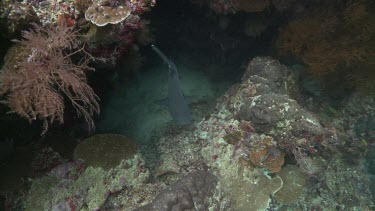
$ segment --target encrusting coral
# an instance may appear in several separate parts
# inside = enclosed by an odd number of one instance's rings
[[[122,6],[112,7],[110,6],[110,2],[107,0],[96,0],[98,1],[93,1],[93,5],[92,5],[86,10],[85,15],[86,20],[90,21],[94,24],[98,26],[104,26],[108,24],[116,24],[121,22],[128,18],[131,12],[131,8],[127,6]]]
[[[253,135],[251,138],[252,140],[249,145],[250,145],[249,156],[250,162],[256,166],[268,169],[271,172],[279,172],[281,169],[281,167],[284,163],[284,159],[285,153],[280,150],[277,146],[277,142],[273,140],[273,138],[269,136],[257,136]]]
[[[307,178],[297,166],[287,165],[279,172],[278,171],[278,175],[283,181],[283,187],[276,194],[275,192],[274,198],[280,203],[286,204],[290,204],[294,202],[303,194],[305,187]]]
[[[76,147],[74,155],[75,159],[82,159],[86,165],[96,167],[102,167],[105,171],[115,167],[124,159],[130,159],[136,154],[137,150],[137,146],[124,136],[116,134],[98,134],[84,140]]]
[[[275,147],[270,146],[272,147],[267,147],[263,149],[257,149],[250,152],[250,160],[254,165],[267,168],[269,171],[273,172],[277,172],[281,170],[281,167],[284,163],[284,158],[285,154]]]

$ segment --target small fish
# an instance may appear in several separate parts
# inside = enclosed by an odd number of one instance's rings
[[[362,139],[362,141],[366,147],[368,145],[365,139]]]

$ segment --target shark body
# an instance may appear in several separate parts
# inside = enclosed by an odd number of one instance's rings
[[[172,61],[168,59],[166,55],[159,50],[155,45],[151,45],[152,49],[157,53],[168,66],[169,70],[168,75],[168,109],[171,115],[178,125],[186,125],[191,123],[192,119],[188,104],[181,87],[180,79],[176,65]]]

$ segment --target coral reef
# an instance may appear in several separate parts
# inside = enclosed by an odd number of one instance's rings
[[[116,63],[117,58],[136,44],[147,44],[150,40],[151,36],[147,28],[147,21],[143,19],[139,16],[148,11],[157,3],[153,0],[132,0],[120,1],[98,0],[94,1],[88,0],[61,1],[49,0],[35,1],[37,0],[29,0],[24,2],[13,1],[5,1],[1,3],[0,27],[4,32],[4,36],[11,38],[18,38],[22,30],[31,28],[31,23],[36,23],[44,27],[54,27],[58,25],[66,24],[68,28],[78,29],[80,35],[86,34],[86,36],[79,36],[80,41],[88,44],[87,51],[98,56],[97,62],[111,65]],[[108,26],[108,24],[112,26],[104,28],[105,33],[96,36],[95,43],[91,38],[97,30],[95,27],[103,27]],[[120,44],[119,48],[114,48],[112,45],[115,39]],[[98,53],[100,48],[101,54]]]
[[[89,29],[85,36],[85,39],[88,44],[87,50],[95,57],[100,58],[99,61],[110,66],[115,66],[118,60],[121,56],[126,55],[130,52],[136,49],[139,50],[138,45],[144,45],[148,44],[153,40],[149,30],[148,29],[149,22],[145,20],[142,20],[139,16],[135,15],[130,15],[126,20],[114,25],[99,26],[92,24]],[[111,33],[107,33],[110,29]]]
[[[255,133],[265,133],[274,139],[267,138],[274,148],[285,150],[288,154],[293,156],[300,168],[294,178],[304,184],[304,180],[301,171],[310,177],[322,177],[321,172],[322,166],[327,166],[326,160],[316,154],[325,155],[327,148],[316,146],[325,143],[323,136],[329,140],[317,118],[302,108],[294,101],[288,98],[288,91],[293,89],[286,76],[289,70],[274,60],[266,58],[254,58],[250,63],[240,85],[232,87],[217,106],[218,112],[209,119],[198,123],[202,141],[207,142],[214,140],[215,145],[208,144],[202,150],[202,156],[206,159],[207,165],[220,172],[219,181],[220,191],[217,195],[219,203],[212,206],[217,207],[231,207],[235,210],[241,209],[241,202],[225,197],[226,193],[236,193],[237,200],[243,196],[252,194],[248,192],[236,192],[231,185],[238,181],[238,172],[247,172],[247,180],[254,182],[259,176],[260,169],[251,167],[249,154],[264,136],[260,136]],[[293,207],[299,205],[304,207],[304,192],[298,189],[295,196],[288,199],[278,199],[286,206]],[[262,94],[280,95],[284,96],[284,107],[278,107],[279,103],[268,103],[261,100]],[[261,105],[258,110],[248,113],[259,115],[242,122],[232,119],[241,116],[244,108],[257,106],[257,104]],[[289,194],[289,188],[297,188],[289,185],[292,178],[286,177],[281,166],[280,178],[287,183],[285,189],[274,189],[274,193],[280,196]],[[363,208],[373,205],[366,199],[360,199]],[[264,197],[264,206],[269,206],[268,197]],[[335,194],[336,191],[324,189],[328,194]],[[222,188],[220,184],[229,184],[230,188]],[[282,121],[274,118],[268,116],[282,117]],[[330,196],[326,195],[323,200],[330,200]],[[272,181],[266,180],[266,184],[272,185]],[[264,127],[268,124],[273,124],[270,128]],[[246,182],[241,182],[241,186],[246,186]],[[251,121],[251,124],[243,124],[247,121]],[[245,190],[250,190],[257,187],[250,187]],[[314,204],[310,204],[310,208],[316,207]],[[285,171],[291,171],[289,166]],[[290,202],[294,205],[286,205]],[[257,204],[252,201],[248,203]],[[319,182],[316,186],[322,185]],[[367,181],[363,178],[363,183]]]
[[[33,0],[28,0],[21,3],[29,6],[32,8],[32,12],[36,14],[38,22],[43,26],[51,26],[56,24],[63,16],[65,20],[70,20],[67,22],[70,26],[71,21],[77,22],[80,16],[84,11],[80,11],[76,9],[75,5],[75,1],[67,1],[45,0],[37,1]],[[26,15],[28,13],[23,12],[22,15]]]
[[[288,99],[288,86],[285,76],[286,67],[281,65],[277,61],[267,58],[255,58],[250,62],[241,84],[233,87],[221,99],[217,106],[217,111],[208,118],[196,124],[197,130],[193,132],[193,136],[186,132],[170,138],[168,147],[159,146],[164,150],[168,149],[167,153],[162,152],[162,161],[174,162],[175,170],[174,174],[190,169],[192,165],[199,167],[199,157],[196,153],[201,146],[201,155],[207,164],[218,178],[218,184],[211,207],[215,209],[234,210],[246,210],[250,207],[254,210],[267,208],[271,202],[269,196],[279,191],[283,183],[280,177],[270,178],[266,170],[279,171],[284,161],[284,153],[280,149],[287,149],[283,142],[288,140],[288,144],[308,150],[310,146],[315,144],[315,137],[320,135],[322,128],[317,120],[306,111],[299,107],[295,101],[289,99],[280,110],[277,103],[270,105],[264,105],[264,101],[256,101],[251,99],[259,99],[262,94],[272,94],[276,96],[285,93],[279,99]],[[268,112],[258,112],[261,114],[278,113],[274,116],[281,116],[280,120],[271,123],[270,129],[262,127],[269,123],[268,118],[253,118],[242,121],[242,109],[257,105],[265,107],[270,107]],[[264,150],[266,156],[252,160],[258,167],[253,166],[251,156],[256,157],[256,152]],[[303,143],[297,142],[303,137],[309,140]],[[197,140],[194,146],[190,146],[192,140]],[[182,160],[181,156],[186,154],[190,155]],[[289,124],[276,123],[283,120]],[[190,150],[180,151],[187,148]],[[266,137],[263,133],[268,133]],[[180,140],[175,142],[172,140]]]
[[[274,59],[257,57],[250,61],[241,82],[230,89],[219,100],[213,113],[205,117],[190,127],[183,127],[170,126],[160,138],[157,134],[153,138],[153,145],[145,146],[137,153],[110,170],[91,167],[84,169],[80,168],[81,164],[62,165],[43,177],[34,179],[25,201],[26,210],[54,209],[79,210],[205,210],[226,210],[230,211],[279,209],[286,210],[370,210],[375,207],[369,187],[369,180],[363,170],[363,165],[348,165],[346,154],[348,147],[350,129],[355,129],[354,125],[364,117],[358,110],[373,114],[374,110],[372,104],[374,100],[358,96],[351,99],[338,117],[330,119],[328,123],[309,112],[290,97],[289,92],[294,84],[287,75],[291,70]],[[367,137],[366,134],[354,133],[353,139]],[[115,140],[120,136],[111,135]]]

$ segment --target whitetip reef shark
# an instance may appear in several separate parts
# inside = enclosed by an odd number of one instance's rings
[[[163,53],[154,45],[151,45],[152,49],[158,54],[165,63],[167,63],[169,69],[168,78],[168,109],[171,115],[178,125],[186,125],[191,123],[192,119],[190,111],[188,105],[188,103],[182,90],[179,76],[176,65]]]

